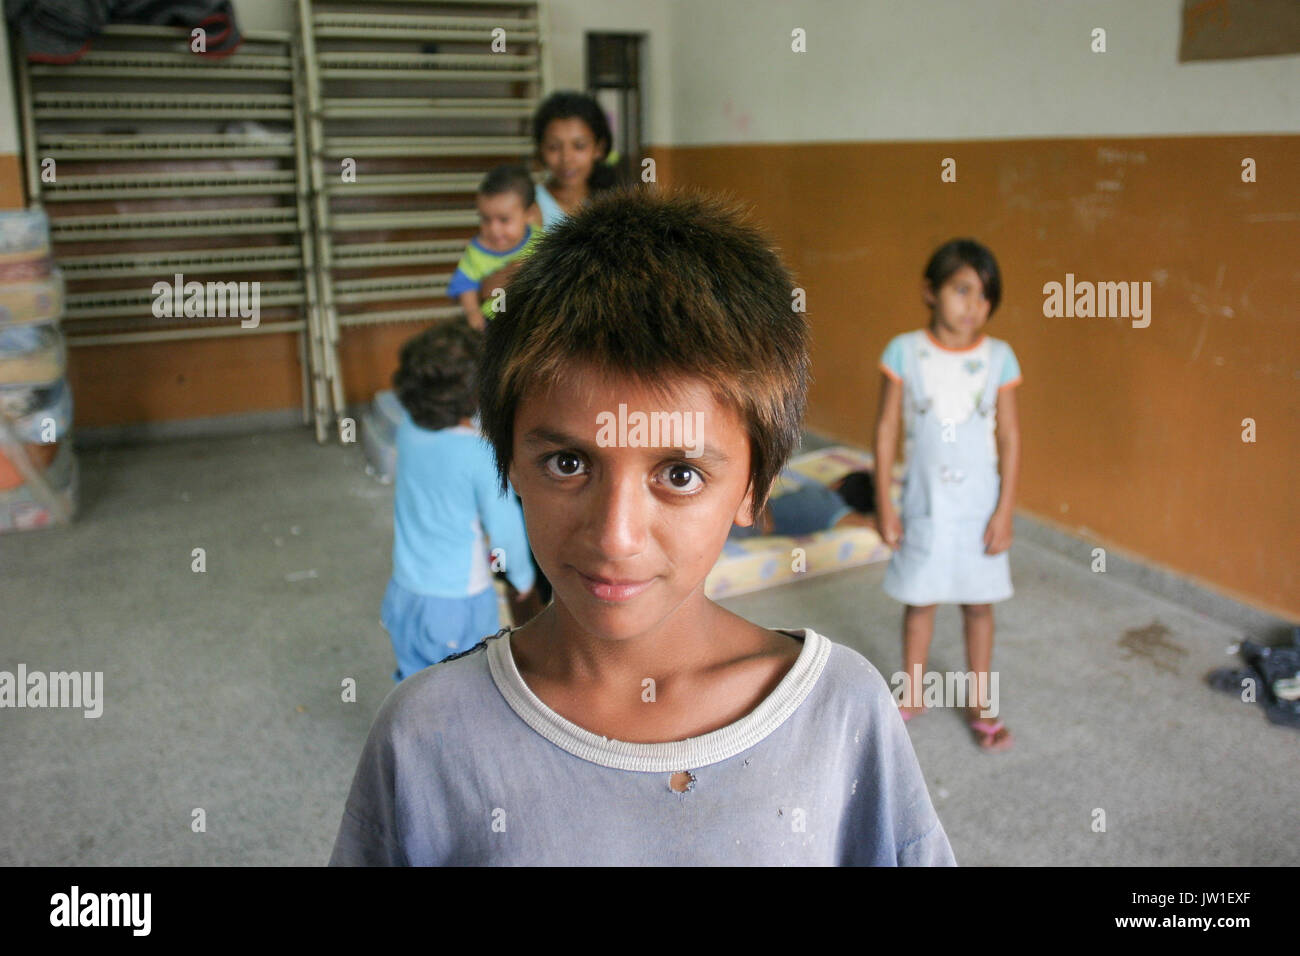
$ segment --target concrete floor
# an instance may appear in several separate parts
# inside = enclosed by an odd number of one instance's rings
[[[0,669],[104,671],[104,713],[96,720],[70,710],[0,710],[0,865],[316,865],[328,857],[350,778],[372,716],[391,685],[392,653],[378,611],[390,568],[391,490],[367,476],[360,447],[317,446],[306,430],[89,450],[81,453],[82,508],[69,529],[0,536]],[[1207,689],[1204,672],[1239,660],[1226,651],[1240,634],[1221,622],[1140,590],[1115,573],[1098,574],[1022,537],[1011,554],[1017,597],[998,608],[996,658],[1004,717],[1018,738],[1012,752],[981,754],[953,711],[933,711],[908,725],[936,806],[961,864],[1226,865],[1300,863],[1293,827],[1300,733],[1268,724],[1260,707]],[[767,626],[807,625],[860,651],[888,675],[898,668],[899,607],[880,590],[883,564],[728,600],[726,606]],[[964,666],[958,614],[947,607],[940,612],[930,667],[942,671]],[[341,701],[341,683],[355,678],[357,703]],[[194,548],[206,549],[206,573],[192,571]],[[204,810],[206,833],[192,830],[195,809]],[[1092,830],[1097,807],[1105,812],[1105,833]]]

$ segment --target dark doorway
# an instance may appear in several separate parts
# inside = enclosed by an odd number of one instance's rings
[[[642,68],[644,36],[633,34],[588,33],[586,39],[587,89],[598,101],[609,119],[613,136],[612,149],[618,153],[617,165],[623,178],[639,180],[643,146],[643,123]]]

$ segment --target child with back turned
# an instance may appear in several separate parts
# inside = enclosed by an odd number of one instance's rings
[[[701,197],[634,191],[599,196],[545,237],[508,286],[509,307],[489,324],[480,384],[481,424],[495,452],[500,488],[509,480],[520,496],[536,560],[554,587],[552,604],[524,626],[506,630],[402,683],[382,704],[357,768],[330,862],[340,865],[589,864],[595,865],[784,864],[953,864],[954,860],[887,684],[862,656],[806,627],[773,630],[743,619],[707,599],[703,586],[733,523],[751,524],[801,433],[809,367],[807,320],[788,306],[795,283],[767,243],[732,207]]]
[[[968,661],[976,696],[966,715],[979,747],[991,752],[1009,748],[1012,734],[997,717],[996,675],[990,676],[994,627],[992,604],[1012,596],[1008,554],[1020,455],[1016,386],[1021,382],[1018,360],[1008,343],[982,334],[1001,297],[1001,277],[994,255],[979,243],[966,239],[948,242],[934,253],[925,270],[922,294],[930,313],[928,328],[898,335],[888,345],[881,359],[882,389],[875,448],[878,475],[891,475],[900,429],[905,433],[907,471],[900,509],[890,500],[887,480],[877,484],[877,516],[882,537],[895,551],[885,577],[885,592],[906,605],[903,620],[904,667],[899,706],[906,721],[925,711],[921,688],[938,603],[961,605]]]
[[[498,603],[491,568],[502,565],[511,584],[526,597],[534,581],[520,509],[512,496],[499,493],[491,451],[471,423],[477,404],[476,385],[483,335],[455,321],[428,329],[403,345],[393,386],[406,414],[398,426],[394,511],[393,571],[382,605],[382,621],[392,641],[398,665],[394,678],[399,681],[453,653],[465,650],[499,629]],[[487,535],[498,560],[490,562]]]

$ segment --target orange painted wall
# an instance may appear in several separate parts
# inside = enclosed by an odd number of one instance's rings
[[[25,200],[22,175],[21,158],[17,154],[7,153],[0,153],[0,209],[20,209],[25,207]]]
[[[917,284],[931,249],[954,235],[974,235],[995,250],[1004,271],[1005,296],[989,332],[1013,343],[1025,372],[1021,396],[1024,442],[1020,507],[1032,515],[1203,582],[1220,592],[1300,620],[1300,595],[1294,553],[1300,522],[1291,473],[1300,456],[1300,308],[1300,242],[1300,136],[1255,136],[738,146],[654,149],[660,182],[727,191],[752,203],[807,291],[816,369],[808,422],[814,430],[863,446],[870,442],[876,408],[879,352],[892,335],[924,323]],[[163,345],[72,349],[68,367],[81,425],[107,425],[301,407],[296,339],[270,335]],[[1123,320],[1043,317],[1042,285],[1069,273],[1091,281],[1152,281],[1152,325],[1136,330]],[[420,326],[400,325],[343,331],[344,386],[349,401],[363,402],[388,384],[401,343]],[[956,158],[958,182],[940,183],[940,161]],[[1241,159],[1256,159],[1258,183],[1241,183]],[[1258,442],[1242,443],[1242,418],[1255,419]]]
[[[1300,136],[1254,136],[737,146],[658,149],[659,182],[725,190],[753,204],[806,291],[814,338],[814,381],[808,427],[861,446],[872,439],[879,384],[878,356],[890,337],[927,321],[919,296],[920,274],[932,249],[950,237],[972,235],[993,248],[1004,273],[1004,299],[988,330],[1013,344],[1025,373],[1020,394],[1024,448],[1019,506],[1030,514],[1199,580],[1221,592],[1300,620],[1295,469],[1300,457]],[[1083,281],[1152,281],[1152,322],[1145,330],[1119,319],[1043,317],[1043,283],[1064,280],[1068,271]],[[939,181],[944,157],[957,159],[957,183]],[[1241,182],[1242,158],[1255,158],[1258,182]],[[1244,418],[1256,421],[1257,443],[1242,443]]]

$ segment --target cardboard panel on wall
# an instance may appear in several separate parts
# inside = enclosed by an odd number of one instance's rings
[[[1300,4],[1293,0],[1184,0],[1179,62],[1293,54],[1300,54]]]

